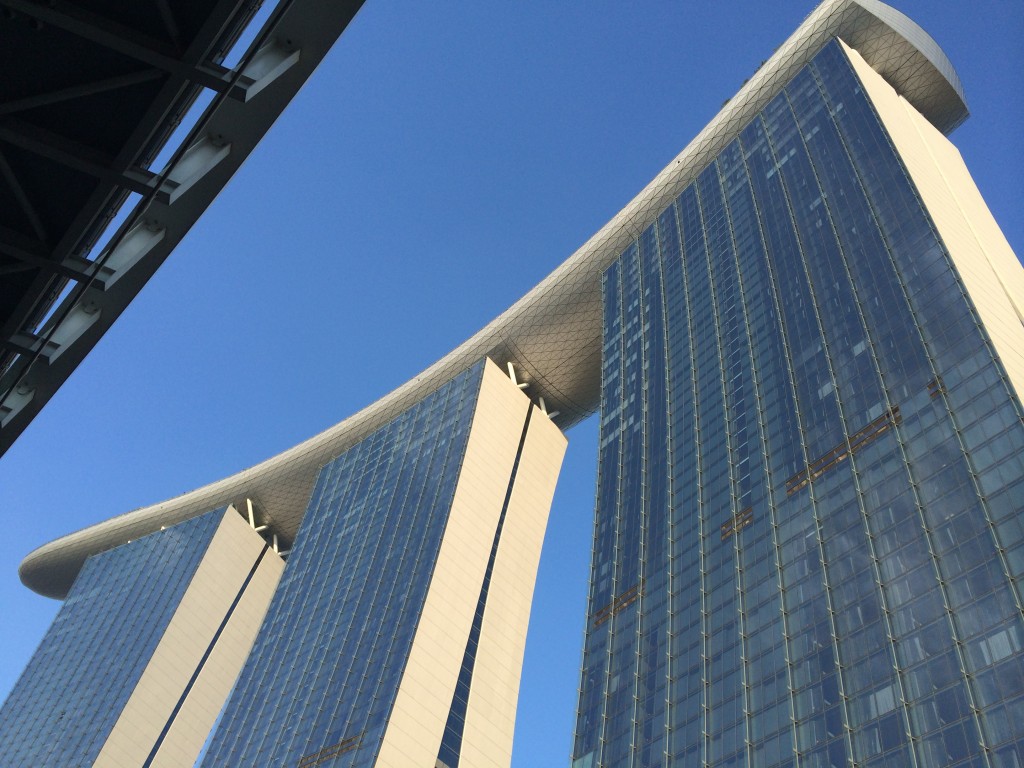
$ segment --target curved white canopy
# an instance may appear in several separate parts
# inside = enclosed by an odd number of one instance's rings
[[[252,499],[264,521],[287,542],[295,537],[319,468],[463,369],[486,355],[502,366],[511,361],[520,379],[529,382],[531,396],[543,396],[558,425],[565,429],[597,410],[600,390],[601,325],[601,274],[618,255],[828,41],[838,36],[861,54],[868,63],[941,131],[948,133],[968,116],[959,78],[937,44],[909,18],[876,0],[829,0],[818,7],[728,103],[700,134],[621,211],[543,281],[491,323],[419,375],[366,408],[324,432],[249,469],[170,500],[133,511],[48,543],[29,554],[19,568],[23,583],[41,594],[63,598],[87,557],[220,506]]]

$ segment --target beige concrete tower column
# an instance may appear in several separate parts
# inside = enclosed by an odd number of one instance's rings
[[[460,761],[460,768],[510,765],[520,678],[535,581],[549,512],[557,478],[566,447],[566,438],[540,409],[534,405],[496,552],[476,656],[465,722]]]
[[[498,367],[487,360],[463,462],[446,529],[408,659],[375,765],[381,768],[434,768],[502,513],[509,502],[492,575],[474,675],[466,733],[475,755],[484,742],[488,743],[486,758],[465,758],[461,765],[507,765],[529,607],[544,528],[566,441],[557,428]]]
[[[956,268],[1018,396],[1024,399],[1024,270],[985,203],[956,147],[883,79],[857,51],[843,46],[894,144]]]
[[[98,768],[176,768],[193,765],[248,654],[282,572],[285,563],[238,513],[228,508],[166,630],[94,763]]]

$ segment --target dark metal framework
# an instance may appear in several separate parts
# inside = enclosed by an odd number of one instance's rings
[[[119,0],[0,0],[0,236],[0,455],[10,445],[116,319],[195,222],[276,119],[362,5],[361,0],[321,3],[310,0],[280,0],[257,30],[249,27],[261,8],[260,0],[158,0],[148,4]],[[164,163],[192,108],[205,92],[209,103]],[[224,66],[230,52],[251,40],[235,66]]]

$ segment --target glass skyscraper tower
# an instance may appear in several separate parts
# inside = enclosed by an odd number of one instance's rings
[[[565,439],[537,407],[494,364],[480,361],[322,468],[280,587],[202,764],[214,766],[273,765],[298,766],[454,766],[509,761],[518,681],[510,688],[507,671],[520,666],[536,564]]]
[[[905,105],[856,52],[834,39],[803,67],[626,249],[604,274],[604,339],[599,476],[592,579],[573,768],[672,766],[1018,766],[1024,754],[1024,633],[1020,592],[1024,561],[1020,508],[1024,500],[1024,413],[1006,369],[963,271],[992,271],[983,254],[963,250],[962,238],[983,239],[941,205],[943,196],[964,194],[940,132]]]
[[[129,768],[172,768],[193,763],[253,642],[284,565],[276,551],[233,508],[215,510],[90,557],[29,664],[0,710],[0,765]]]
[[[32,589],[70,600],[0,716],[0,754],[32,767],[65,763],[21,757],[19,739],[39,745],[72,729],[41,721],[56,698],[51,672],[88,644],[82,640],[121,622],[121,604],[162,622],[184,604],[200,566],[190,550],[149,595],[125,590],[121,572],[146,573],[183,534],[207,548],[215,520],[228,521],[261,553],[288,547],[262,627],[223,655],[225,673],[204,704],[204,718],[223,705],[202,766],[466,768],[509,765],[520,668],[540,545],[568,428],[600,409],[600,445],[590,593],[571,768],[845,768],[1024,767],[1024,407],[1024,273],[946,137],[967,115],[960,82],[941,49],[910,20],[876,0],[829,0],[813,12],[681,154],[619,214],[522,300],[426,371],[341,424],[240,474],[57,540],[28,555],[21,573]],[[117,680],[80,691],[97,708],[119,705],[144,666],[162,680],[180,637],[165,656],[140,640]],[[164,712],[148,708],[158,740],[145,753],[153,766],[166,732],[202,720],[184,711],[210,664],[201,653]],[[222,511],[229,503],[248,510],[247,518]],[[200,650],[219,648],[217,637],[193,644]],[[112,753],[105,766],[132,765]]]

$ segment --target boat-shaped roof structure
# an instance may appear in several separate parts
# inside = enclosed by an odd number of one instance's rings
[[[503,366],[511,363],[520,381],[529,383],[531,397],[543,397],[557,424],[565,430],[594,412],[599,405],[602,324],[601,275],[608,266],[827,42],[838,37],[855,50],[941,132],[949,133],[968,116],[960,80],[938,45],[909,18],[877,0],[829,0],[818,7],[723,107],[716,117],[625,207],[544,280],[484,328],[414,378],[347,419],[304,442],[239,473],[180,496],[115,517],[42,546],[28,555],[19,569],[23,583],[43,595],[64,597],[86,557],[231,502],[242,508],[249,499],[262,519],[287,544],[298,531],[319,467],[352,446],[456,374],[486,356]]]

